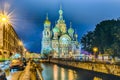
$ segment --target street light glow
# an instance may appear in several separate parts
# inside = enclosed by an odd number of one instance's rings
[[[6,20],[5,16],[4,18],[3,16],[2,21],[5,22]]]
[[[9,24],[10,22],[9,16],[5,14],[1,13],[0,14],[0,23],[3,24]]]
[[[15,22],[17,19],[15,17],[14,13],[14,9],[11,9],[11,5],[9,3],[5,2],[4,4],[3,2],[2,9],[0,5],[0,25],[3,25],[1,26],[6,25],[4,26],[12,25],[13,26],[14,25],[15,27]]]
[[[97,46],[96,48],[95,46],[93,49],[94,52],[97,52],[98,50]]]
[[[21,47],[23,45],[22,41],[19,41],[18,43]]]

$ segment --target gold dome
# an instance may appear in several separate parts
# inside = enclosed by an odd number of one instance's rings
[[[45,19],[44,24],[48,25],[52,24],[51,23],[48,18],[48,13],[46,16],[46,21]]]
[[[49,19],[45,20],[44,24],[50,25],[52,23],[48,20]]]

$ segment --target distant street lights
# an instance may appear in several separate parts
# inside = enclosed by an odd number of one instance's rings
[[[24,53],[23,53],[25,58],[26,58],[26,54],[27,50],[28,49],[24,48]]]
[[[20,39],[18,42],[19,49],[18,50],[19,52],[22,56],[23,58],[24,47],[23,43]]]
[[[21,46],[23,46],[23,42],[21,41],[20,41],[17,43]]]

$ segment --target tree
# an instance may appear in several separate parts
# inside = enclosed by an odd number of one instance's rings
[[[96,47],[98,47],[99,51],[99,52],[104,53],[105,53],[115,56],[120,56],[120,52],[119,54],[120,50],[120,20],[106,20],[104,21],[103,21],[96,25],[96,27],[94,31],[93,32],[89,32],[85,35],[82,37],[81,42],[83,46],[83,50],[84,49],[88,51],[92,50],[91,48],[95,46]]]
[[[94,32],[91,31],[89,32],[85,35],[82,37],[81,42],[83,46],[83,50],[84,49],[87,51],[92,52],[92,50],[94,39]]]

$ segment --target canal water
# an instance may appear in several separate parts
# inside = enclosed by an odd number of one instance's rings
[[[58,65],[54,64],[46,63],[42,63],[41,65],[43,69],[42,74],[42,75],[44,79],[45,80],[120,80],[120,77],[109,75],[104,74],[100,73],[92,72],[93,71],[88,71],[80,69],[76,69],[68,67]]]

